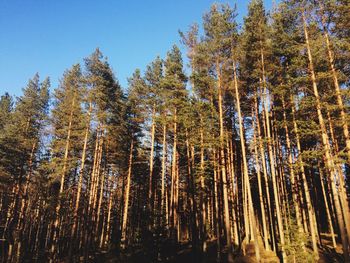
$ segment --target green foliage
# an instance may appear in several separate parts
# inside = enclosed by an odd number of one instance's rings
[[[7,93],[6,93],[0,97],[0,131],[3,129],[10,120],[12,109],[13,111],[13,100],[11,96]]]
[[[27,87],[23,91],[23,95],[19,97],[15,106],[11,112],[7,112],[7,121],[3,124],[3,128],[0,137],[0,172],[2,177],[6,177],[10,180],[21,181],[28,170],[30,163],[35,163],[35,157],[38,152],[41,140],[41,133],[47,119],[49,96],[49,89],[50,83],[48,78],[41,83],[40,83],[38,73],[28,83]],[[5,97],[2,101],[4,106],[8,111],[11,107],[10,99]]]
[[[310,238],[306,233],[302,232],[300,232],[297,225],[295,220],[293,218],[290,225],[289,223],[289,231],[285,233],[288,240],[287,244],[285,247],[288,259],[288,261],[292,262],[301,263],[310,263],[315,262],[312,251],[310,251],[308,247],[308,243],[310,242]]]
[[[51,121],[53,130],[51,146],[52,154],[52,160],[51,164],[53,169],[52,177],[58,179],[61,177],[62,173],[65,152],[69,133],[69,161],[65,163],[68,165],[66,172],[70,173],[78,164],[80,157],[80,152],[83,146],[82,141],[84,140],[84,136],[87,118],[83,111],[83,90],[84,81],[80,66],[79,64],[75,64],[71,69],[66,71],[64,74],[59,87],[55,89]]]
[[[96,106],[96,110],[97,120],[103,124],[106,124],[110,121],[114,114],[121,112],[122,105],[121,107],[122,92],[121,88],[114,75],[112,70],[109,65],[106,59],[98,48],[96,51],[89,57],[85,59],[86,75],[86,83],[90,89],[89,100]]]

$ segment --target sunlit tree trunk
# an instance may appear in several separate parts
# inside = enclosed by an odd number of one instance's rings
[[[172,225],[172,230],[175,234],[178,231],[177,226],[177,219],[178,221],[177,215],[177,211],[178,207],[177,198],[178,183],[177,170],[177,110],[175,107],[174,114],[174,121],[173,126],[174,126],[173,130],[174,136],[173,141],[173,145],[172,166],[172,183],[171,187],[172,187],[170,202],[171,200]]]
[[[161,182],[161,211],[162,217],[164,220],[163,214],[164,210],[165,196],[165,184],[166,166],[167,147],[166,137],[167,131],[167,126],[164,122],[163,127],[163,146],[162,163]],[[163,220],[162,221],[163,223]]]
[[[261,131],[259,116],[258,111],[258,104],[256,96],[255,95],[254,101],[255,100],[255,107],[256,125],[258,138],[258,146],[261,158],[261,160],[263,171],[264,181],[265,185],[265,189],[267,204],[267,210],[269,215],[269,219],[270,233],[272,242],[273,251],[275,247],[275,241],[274,226],[272,216],[272,209],[270,196],[269,181],[266,164],[266,158],[265,151],[263,145]]]
[[[256,258],[259,263],[260,259],[260,253],[258,244],[257,231],[256,233],[257,230],[255,222],[256,219],[253,204],[251,192],[251,188],[249,178],[248,171],[247,156],[246,158],[245,140],[243,122],[243,118],[241,113],[240,102],[238,87],[238,83],[236,71],[236,65],[233,61],[234,81],[235,96],[236,102],[236,107],[238,115],[239,126],[240,136],[241,147],[243,163],[243,170],[245,183],[248,197],[248,207],[251,220],[250,221],[252,232],[252,236],[254,241]]]
[[[152,114],[151,134],[151,146],[150,159],[150,163],[149,186],[148,194],[149,204],[149,209],[152,209],[153,205],[151,205],[152,201],[152,181],[154,166],[154,150],[155,132],[155,105],[153,105]]]
[[[50,261],[51,262],[55,261],[55,257],[58,255],[58,251],[55,251],[59,248],[57,246],[56,248],[59,230],[58,228],[60,217],[61,201],[64,188],[65,178],[67,170],[68,157],[70,144],[71,132],[72,128],[73,114],[75,103],[75,93],[74,96],[72,100],[71,109],[69,119],[67,135],[66,140],[64,156],[63,163],[63,167],[61,176],[59,194],[58,199],[58,203],[55,209],[55,216],[53,226],[53,234],[52,243],[50,251],[52,254]]]
[[[214,189],[213,187],[214,192],[213,193],[214,197],[215,209],[215,214],[214,218],[215,224],[216,240],[217,246],[217,259],[220,263],[221,253],[221,244],[220,240],[221,236],[220,229],[220,224],[219,219],[220,221],[219,212],[219,208],[218,189],[218,174],[220,167],[218,166],[217,159],[217,154],[215,149],[214,148],[213,155],[213,168],[214,166],[213,177],[214,181],[213,183]]]
[[[202,213],[202,225],[203,245],[203,251],[205,252],[207,248],[206,239],[206,234],[207,236],[206,229],[206,223],[207,219],[206,210],[206,205],[204,195],[205,188],[204,175],[204,137],[203,130],[202,117],[201,119],[200,138],[200,174],[201,172],[200,179],[201,188],[200,197],[200,201]]]
[[[121,247],[124,248],[126,247],[127,237],[126,238],[127,230],[128,211],[129,207],[130,190],[131,182],[132,171],[133,159],[133,155],[134,141],[132,138],[131,140],[128,168],[127,179],[125,194],[124,203],[123,219],[122,222]]]
[[[332,240],[332,245],[334,249],[336,249],[336,245],[337,246],[335,237],[333,223],[329,207],[328,203],[328,199],[325,190],[324,181],[322,167],[321,169],[320,165],[319,163],[319,168],[321,185],[324,202],[326,210],[327,220],[328,225]]]
[[[289,136],[289,129],[287,123],[286,110],[285,101],[283,97],[282,99],[283,115],[284,125],[283,123],[286,136],[286,143],[288,154],[288,162],[290,174],[291,186],[293,203],[295,210],[295,212],[296,220],[299,232],[302,232],[302,228],[300,210],[298,199],[298,194],[296,178],[295,179],[294,162],[292,153],[291,142]]]
[[[273,154],[271,135],[270,122],[268,106],[268,100],[267,85],[265,77],[265,72],[264,55],[262,50],[261,53],[261,57],[262,77],[263,91],[264,89],[263,100],[264,100],[263,105],[263,109],[265,112],[266,123],[267,141],[268,150],[270,162],[271,169],[271,173],[273,188],[276,211],[277,221],[281,246],[281,250],[282,258],[283,262],[287,262],[287,259],[285,251],[285,241],[283,225],[279,198],[278,187],[276,179],[275,164],[275,158]]]
[[[336,176],[334,172],[334,163],[332,153],[331,155],[329,140],[322,113],[321,109],[321,105],[316,79],[309,41],[309,39],[304,11],[302,15],[303,21],[303,26],[306,45],[309,63],[309,67],[313,89],[314,94],[316,101],[316,106],[318,119],[321,130],[322,143],[324,148],[325,153],[326,165],[330,172],[332,188],[335,190],[335,185],[334,181]],[[346,230],[344,224],[344,219],[342,214],[341,207],[339,201],[338,195],[336,194],[335,203],[337,216],[341,234],[342,239],[343,251],[345,261],[350,261],[348,250],[348,243]],[[318,251],[315,239],[313,241],[314,252],[318,258]],[[343,175],[338,175],[339,177]]]
[[[84,139],[84,143],[82,152],[81,163],[79,172],[79,176],[77,190],[77,194],[75,202],[74,210],[73,215],[72,236],[73,243],[70,247],[71,252],[70,253],[70,257],[73,255],[71,254],[75,244],[74,243],[75,239],[77,235],[78,217],[78,213],[80,202],[81,193],[82,189],[83,181],[84,168],[85,168],[86,155],[90,125],[90,121],[92,108],[92,104],[91,102],[89,103],[88,120],[86,126]]]
[[[228,196],[228,192],[227,179],[225,159],[224,142],[224,136],[225,138],[224,132],[223,99],[222,89],[223,89],[221,81],[221,70],[217,62],[216,68],[218,76],[218,100],[219,114],[220,136],[220,164],[221,174],[223,186],[223,191],[224,213],[224,217],[226,237],[226,243],[230,251],[231,249],[231,235],[230,233],[231,227],[229,209]]]
[[[326,18],[324,14],[323,15],[324,10],[322,1],[317,1],[320,6],[322,14],[321,21],[323,28],[324,38],[326,43],[328,59],[330,68],[331,70],[333,81],[337,99],[337,103],[340,109],[340,115],[342,123],[342,127],[345,140],[348,158],[348,163],[350,160],[350,140],[348,124],[344,105],[343,100],[341,94],[341,90],[339,84],[337,71],[335,67],[335,64],[333,52],[330,41],[329,36],[328,30],[326,26]]]
[[[255,160],[256,168],[258,183],[259,196],[260,206],[262,221],[263,232],[264,246],[266,250],[269,250],[268,235],[266,222],[265,207],[263,196],[262,188],[261,175],[261,170],[260,166],[259,155],[257,147],[256,130],[255,126],[255,122],[253,122],[253,132],[254,156]],[[252,113],[252,120],[254,117],[254,113]]]

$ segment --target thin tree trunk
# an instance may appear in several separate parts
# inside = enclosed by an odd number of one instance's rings
[[[264,179],[265,184],[265,188],[267,203],[267,209],[269,216],[270,233],[271,237],[271,242],[273,250],[275,250],[275,240],[274,227],[272,213],[272,209],[270,195],[269,181],[267,171],[266,162],[266,158],[262,140],[260,123],[259,119],[258,108],[257,98],[256,97],[254,98],[255,102],[255,112],[257,128],[258,141],[258,145],[260,153],[262,163]]]
[[[310,192],[307,181],[304,168],[304,164],[301,155],[301,147],[300,143],[298,126],[295,117],[295,111],[294,100],[292,96],[291,100],[292,104],[292,112],[294,129],[295,137],[296,135],[297,149],[299,154],[298,158],[299,158],[302,180],[302,184],[304,189],[305,197],[306,204],[309,222],[310,233],[312,240],[313,250],[316,258],[320,257],[319,256],[318,253],[318,249],[316,237],[316,231],[314,223],[314,219],[315,215],[314,213],[314,209],[311,202]]]
[[[257,176],[258,182],[259,197],[261,213],[263,229],[264,246],[266,250],[270,250],[268,240],[268,236],[265,211],[265,206],[263,198],[262,186],[261,179],[261,171],[259,159],[259,155],[257,147],[256,130],[255,126],[255,122],[253,122],[253,133],[254,155],[255,159]],[[254,117],[254,113],[252,113],[252,120]]]
[[[321,128],[322,142],[325,152],[326,165],[330,172],[331,177],[334,178],[331,182],[332,184],[332,188],[335,188],[334,181],[335,180],[334,168],[334,164],[333,157],[330,150],[329,140],[321,110],[321,105],[316,79],[311,52],[306,22],[304,11],[302,14],[303,24],[304,33],[307,51],[309,63],[309,67],[312,83],[314,95],[316,100],[316,104],[317,114],[319,122]],[[344,224],[344,218],[343,218],[339,201],[339,198],[335,198],[335,203],[337,216],[341,234],[342,239],[343,251],[345,261],[350,261],[348,249],[348,243],[346,231]],[[314,243],[317,242],[313,240],[313,241],[314,251],[317,247]],[[316,254],[318,258],[318,250]]]
[[[200,173],[201,171],[200,178],[201,189],[200,196],[200,200],[202,212],[202,234],[204,239],[203,242],[203,251],[206,252],[207,246],[206,241],[207,237],[206,228],[206,222],[207,218],[206,211],[206,204],[204,196],[205,189],[204,174],[204,142],[203,125],[203,121],[201,116],[200,140]]]
[[[287,262],[287,258],[285,250],[285,241],[283,225],[281,214],[279,198],[278,188],[276,180],[275,165],[275,161],[273,153],[271,137],[270,121],[269,117],[268,104],[268,98],[266,82],[265,76],[265,72],[264,55],[262,50],[261,52],[261,56],[262,76],[262,80],[264,92],[263,96],[264,100],[263,106],[265,113],[266,123],[267,139],[267,143],[270,160],[271,169],[271,173],[273,188],[276,211],[277,221],[281,246],[281,253],[283,262]]]
[[[132,168],[133,162],[132,164],[133,156],[133,151],[134,143],[134,139],[131,139],[131,143],[129,157],[128,171],[127,178],[126,193],[125,191],[124,208],[122,225],[121,246],[124,249],[126,246],[126,238],[127,228],[128,212],[129,206],[130,188],[131,184]]]
[[[236,65],[233,61],[234,83],[235,95],[236,101],[236,105],[238,116],[240,136],[241,148],[242,152],[243,166],[244,178],[248,196],[248,202],[249,212],[251,219],[250,223],[251,223],[254,241],[256,258],[259,263],[260,260],[260,252],[259,248],[255,222],[255,215],[252,198],[249,178],[248,171],[248,167],[245,146],[245,141],[243,123],[243,118],[241,113],[240,102],[238,87],[238,83],[236,69]]]
[[[324,14],[324,10],[322,1],[318,1],[319,4],[321,9],[322,14],[321,21],[323,27],[323,31],[327,49],[328,60],[332,75],[335,90],[337,99],[337,103],[340,109],[340,115],[342,123],[342,127],[345,140],[348,158],[348,163],[350,160],[350,140],[348,124],[343,101],[341,94],[341,90],[339,84],[337,73],[335,66],[335,64],[333,52],[330,41],[329,36],[328,30],[326,26],[326,18]]]
[[[78,213],[79,207],[82,188],[83,182],[83,177],[85,165],[87,147],[89,131],[90,129],[90,121],[92,108],[92,104],[90,101],[89,106],[88,117],[88,121],[86,126],[84,140],[81,162],[79,173],[78,185],[77,190],[77,194],[75,202],[74,210],[73,215],[72,236],[73,245],[72,243],[70,247],[71,251],[74,247],[74,242],[76,238],[77,233],[78,217]],[[72,255],[72,251],[70,253],[70,258]]]
[[[295,210],[295,214],[298,228],[299,232],[302,232],[302,228],[300,210],[297,194],[298,192],[295,178],[294,163],[289,135],[289,131],[287,123],[286,111],[285,102],[284,98],[282,96],[283,116],[284,124],[284,128],[286,136],[286,143],[288,154],[288,162],[290,174],[291,183],[292,197]]]
[[[63,166],[61,178],[60,182],[60,186],[58,199],[58,203],[55,210],[55,217],[53,227],[53,234],[51,250],[52,255],[50,259],[50,263],[56,260],[56,258],[57,254],[55,250],[58,249],[56,246],[58,240],[56,240],[59,232],[58,226],[60,218],[60,213],[62,198],[63,191],[64,189],[64,185],[67,168],[68,157],[70,144],[71,130],[72,128],[73,114],[75,103],[75,93],[72,100],[71,110],[69,120],[67,135],[66,140],[65,150],[63,162]]]
[[[334,58],[329,37],[328,30],[326,26],[326,18],[323,13],[323,5],[322,1],[318,1],[321,9],[322,15],[321,21],[323,26],[324,36],[327,48],[327,52],[335,89],[337,99],[337,103],[340,109],[340,114],[342,127],[345,140],[346,150],[348,160],[347,161],[348,165],[350,162],[350,140],[349,129],[345,109],[343,101],[341,94],[341,90],[339,84],[337,73],[335,66]],[[346,187],[344,181],[341,174],[339,174],[340,186],[340,190],[341,194],[340,199],[343,205],[344,213],[344,219],[347,231],[348,240],[350,237],[350,218],[349,205],[348,200],[346,194]]]
[[[337,247],[334,231],[333,224],[330,211],[329,209],[328,200],[325,190],[324,184],[323,173],[319,163],[320,180],[322,191],[323,196],[326,210],[327,220],[328,225],[332,240],[332,244],[334,249],[336,249],[336,245]]]
[[[153,206],[152,203],[152,180],[154,179],[152,179],[154,167],[154,151],[155,133],[155,105],[153,105],[152,114],[151,134],[151,144],[150,161],[150,165],[149,184],[149,189],[148,193],[149,205],[149,209],[151,210]]]
[[[231,243],[231,236],[230,231],[231,227],[229,210],[228,195],[228,190],[227,179],[225,159],[224,142],[224,132],[223,99],[221,79],[221,70],[217,61],[217,66],[216,66],[218,77],[218,101],[219,113],[220,135],[220,165],[222,178],[223,188],[224,215],[225,228],[226,236],[226,243],[228,247],[229,251],[229,257],[232,257],[231,252],[232,247]]]
[[[214,169],[213,173],[214,179],[213,186],[214,184],[214,191],[213,196],[214,194],[215,211],[215,215],[214,219],[216,228],[217,254],[217,258],[218,262],[220,262],[221,254],[221,244],[220,240],[221,236],[219,222],[219,209],[218,190],[218,172],[220,168],[218,166],[216,158],[217,153],[216,152],[214,148],[213,155],[213,165]]]
[[[177,175],[177,110],[175,107],[174,113],[173,134],[174,132],[173,145],[172,168],[172,187],[171,196],[170,200],[171,204],[172,222],[172,235],[174,235],[174,231],[177,232],[177,208],[178,210],[177,204],[178,206],[177,199],[178,182]]]
[[[95,227],[95,234],[97,239],[95,240],[98,240],[98,233],[99,225],[100,215],[102,203],[104,193],[105,177],[106,169],[104,169],[104,171],[102,173],[101,184],[99,198],[97,210],[97,215]],[[107,172],[108,174],[108,171]]]
[[[166,164],[167,146],[166,138],[167,130],[167,126],[164,122],[163,127],[163,148],[162,163],[161,182],[161,212],[162,218],[164,218],[163,215],[164,210],[165,194],[165,182],[166,168]],[[163,224],[163,219],[162,222]]]

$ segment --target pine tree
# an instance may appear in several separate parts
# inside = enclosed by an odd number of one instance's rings
[[[76,168],[78,165],[82,145],[84,125],[84,116],[82,110],[82,104],[83,80],[80,65],[76,64],[70,70],[65,72],[59,88],[56,89],[54,95],[55,99],[52,114],[53,137],[52,140],[52,159],[51,164],[53,165],[52,174],[53,179],[59,186],[58,199],[56,207],[56,213],[53,225],[53,240],[51,250],[54,253],[59,231],[59,224],[64,224],[68,219],[64,214],[61,218],[61,208],[70,209],[65,207],[65,198],[67,191],[71,186],[71,181],[76,181]]]
[[[1,96],[0,101],[1,116],[0,117],[0,127],[1,131],[6,125],[6,123],[10,120],[10,116],[13,109],[13,100],[11,96],[7,93],[5,93],[5,94]]]
[[[42,137],[41,132],[47,116],[50,84],[48,78],[40,84],[38,73],[28,83],[27,87],[23,91],[23,95],[18,99],[9,122],[5,126],[0,138],[0,165],[5,176],[9,177],[7,189],[12,189],[12,198],[8,207],[4,232],[10,236],[10,247],[8,257],[10,259],[15,256],[18,260],[21,256],[22,250],[21,243],[24,235],[23,230],[24,224],[23,220],[25,217],[24,213],[28,198],[28,186],[33,175],[33,170],[37,160],[37,154],[39,151]],[[12,252],[13,246],[16,251],[16,256]]]
[[[170,198],[170,219],[172,220],[170,224],[172,237],[176,240],[180,240],[180,232],[179,225],[180,221],[178,213],[179,207],[179,197],[180,185],[178,159],[179,158],[178,151],[178,139],[181,120],[182,109],[186,99],[187,92],[185,88],[185,83],[187,79],[183,71],[183,64],[180,50],[175,44],[172,49],[168,52],[164,63],[165,67],[164,77],[162,83],[162,87],[164,95],[168,97],[168,107],[172,115],[172,132],[173,134],[171,175]]]
[[[223,187],[224,219],[226,243],[228,247],[229,251],[231,251],[231,227],[229,207],[229,193],[228,186],[229,182],[226,169],[225,158],[225,143],[224,102],[225,90],[229,88],[225,78],[225,72],[229,66],[229,60],[231,56],[231,50],[232,38],[236,31],[236,24],[234,20],[235,14],[233,10],[229,6],[225,5],[219,6],[213,5],[209,13],[204,16],[204,22],[203,26],[205,31],[205,47],[213,74],[216,84],[215,82],[216,89],[214,94],[218,104],[217,108],[219,121],[219,131],[220,145],[219,150],[220,160],[221,178]]]

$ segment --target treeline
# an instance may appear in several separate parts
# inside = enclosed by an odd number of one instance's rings
[[[190,243],[199,262],[210,246],[215,246],[218,262],[227,256],[227,260],[253,246],[256,260],[260,261],[269,250],[285,262],[313,262],[327,249],[342,255],[345,262],[349,262],[350,216],[349,210],[350,178],[349,92],[350,54],[350,2],[346,0],[304,1],[283,0],[269,14],[264,8],[262,0],[252,0],[241,29],[236,20],[236,10],[228,5],[214,4],[203,17],[202,26],[192,25],[187,33],[180,32],[181,40],[188,52],[190,74],[186,75],[180,49],[175,45],[163,59],[158,57],[143,71],[137,70],[128,80],[127,91],[122,89],[106,59],[98,49],[80,65],[76,64],[65,72],[58,87],[49,96],[50,80],[40,81],[38,74],[32,78],[17,100],[6,94],[0,99],[0,259],[7,262],[34,261],[89,261],[97,251],[107,250],[119,253],[141,250],[150,262],[170,260],[179,244]]]

